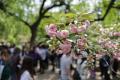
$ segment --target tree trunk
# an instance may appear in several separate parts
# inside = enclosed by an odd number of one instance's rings
[[[33,47],[35,45],[35,41],[37,36],[37,32],[39,25],[41,22],[41,18],[33,24],[30,28],[31,34],[30,43],[30,47]]]
[[[31,27],[30,30],[31,30],[31,34],[30,43],[30,47],[33,47],[35,43],[35,41],[37,34],[37,27]]]

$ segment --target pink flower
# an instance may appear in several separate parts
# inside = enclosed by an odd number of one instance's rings
[[[52,37],[55,36],[56,36],[57,30],[57,26],[54,24],[50,24],[50,25],[45,27],[45,29],[48,35]]]
[[[119,44],[112,43],[111,41],[107,41],[109,42],[104,43],[104,47],[106,48],[110,48],[117,49],[118,45]]]
[[[87,19],[84,23],[83,21],[83,26],[86,30],[90,25],[90,23]]]
[[[70,31],[73,33],[77,33],[78,31],[78,29],[76,25],[74,24],[70,24]]]
[[[61,36],[61,32],[59,31],[58,30],[56,35],[59,39]]]
[[[120,32],[115,32],[114,31],[113,36],[120,36]]]
[[[72,48],[71,42],[67,41],[66,41],[58,46],[60,47],[60,48],[64,54],[66,54],[70,52],[71,50],[71,46]]]
[[[69,31],[67,30],[63,30],[59,33],[61,38],[67,38],[69,35]]]
[[[90,22],[87,20],[84,22],[83,23],[80,27],[79,29],[78,27],[78,32],[85,32],[90,25]]]
[[[49,26],[49,30],[55,32],[57,31],[57,26],[54,24],[50,24]]]
[[[113,57],[119,60],[120,62],[120,52],[115,52],[113,55]]]

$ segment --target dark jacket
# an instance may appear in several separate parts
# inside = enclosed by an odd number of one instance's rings
[[[8,62],[3,65],[5,66],[2,73],[2,75],[1,80],[9,80],[10,76],[11,78],[11,74],[12,72],[11,67],[9,62]]]

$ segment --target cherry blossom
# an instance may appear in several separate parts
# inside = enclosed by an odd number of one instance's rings
[[[74,24],[70,24],[70,29],[71,33],[77,33],[78,31],[78,29],[76,25]]]
[[[56,36],[57,30],[57,26],[54,24],[50,24],[50,25],[45,27],[46,32],[49,36],[54,37],[52,36]]]
[[[59,45],[60,48],[64,54],[69,53],[71,50],[72,45],[70,41],[65,40],[64,42]]]
[[[61,30],[59,33],[60,37],[63,38],[67,38],[69,35],[69,31],[67,30]]]
[[[113,36],[120,36],[120,32],[115,32],[114,31]]]

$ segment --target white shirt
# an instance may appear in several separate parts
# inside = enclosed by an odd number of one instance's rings
[[[10,52],[13,54],[15,50],[15,48],[10,48]]]
[[[42,60],[45,60],[46,58],[46,49],[42,49],[37,47],[36,49],[36,53],[38,53]]]
[[[71,56],[66,56],[68,55],[63,54],[61,58],[60,67],[61,71],[61,75],[62,79],[68,79],[69,75],[68,76],[68,71],[70,71],[70,65],[72,64],[72,60]]]
[[[33,80],[33,79],[28,71],[27,70],[23,72],[20,78],[20,80]]]
[[[80,75],[81,79],[82,80],[87,80],[89,77],[89,71],[87,66],[87,64],[88,66],[87,61],[85,61],[81,64],[79,64],[80,66],[79,67],[79,71],[78,71]]]

